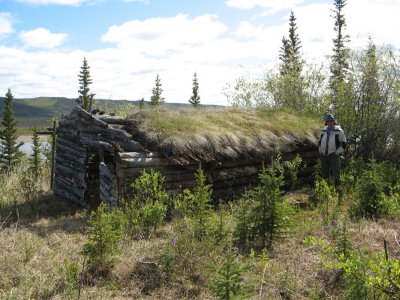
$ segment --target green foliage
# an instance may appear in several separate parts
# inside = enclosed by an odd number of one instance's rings
[[[164,178],[160,173],[150,169],[149,173],[143,170],[142,175],[135,179],[134,183],[131,185],[133,189],[133,199],[123,202],[123,210],[129,224],[129,229],[132,233],[137,232],[144,234],[148,236],[151,233],[156,231],[165,220],[169,203],[169,197],[163,186]]]
[[[346,21],[343,12],[343,10],[346,5],[346,0],[335,0],[334,3],[335,8],[333,17],[335,21],[334,28],[336,35],[333,41],[333,52],[332,56],[330,69],[331,73],[330,82],[330,87],[334,96],[333,101],[334,109],[338,109],[338,102],[340,102],[338,90],[343,82],[344,83],[347,76],[349,65],[349,48],[345,45],[349,43],[349,36],[343,33],[346,27]]]
[[[91,270],[95,272],[108,272],[114,265],[116,260],[116,256],[119,252],[119,243],[122,238],[126,225],[125,218],[120,210],[114,209],[108,212],[105,204],[101,203],[97,210],[93,211],[88,221],[89,227],[87,234],[87,241],[84,246],[83,254],[88,257],[88,265]]]
[[[375,218],[383,215],[388,212],[388,205],[387,198],[384,193],[385,184],[383,180],[381,175],[376,171],[378,170],[365,170],[362,174],[359,180],[356,185],[356,198],[350,209],[350,212],[352,216],[360,218]]]
[[[13,96],[10,90],[6,93],[6,97],[4,100],[4,107],[3,116],[1,124],[4,127],[0,129],[0,169],[3,170],[8,171],[19,162],[23,154],[19,149],[23,143],[17,143],[17,122],[14,116],[12,105],[13,101]]]
[[[35,127],[32,139],[32,152],[30,161],[31,163],[31,169],[36,179],[39,176],[41,167],[42,160],[41,157],[41,149],[39,139],[39,137],[37,133],[37,129]]]
[[[161,97],[163,90],[161,87],[162,86],[161,81],[159,74],[157,74],[155,82],[155,86],[152,90],[152,94],[150,103],[152,107],[156,107],[163,103],[165,98]]]
[[[289,22],[289,39],[284,38],[283,36],[282,43],[280,59],[281,61],[280,71],[281,75],[285,75],[290,74],[294,75],[298,78],[301,74],[302,68],[301,52],[300,54],[301,42],[297,30],[296,18],[295,17],[293,11],[291,11]]]
[[[78,287],[79,277],[79,266],[77,262],[69,260],[70,259],[65,259],[64,262],[66,281],[65,279],[66,286],[68,290],[73,290],[77,288]]]
[[[282,164],[284,169],[285,177],[285,178],[288,183],[290,189],[294,189],[296,187],[297,183],[297,174],[302,162],[302,159],[298,153],[293,160],[289,161],[284,161]]]
[[[243,277],[244,273],[248,270],[247,266],[240,262],[240,258],[231,250],[223,256],[220,265],[221,266],[213,267],[212,283],[210,287],[217,299],[229,300],[232,299],[247,299],[250,297],[249,292],[249,288],[245,286]]]
[[[189,103],[193,105],[194,107],[198,107],[200,104],[199,87],[198,78],[197,80],[197,75],[198,74],[194,73],[193,78],[193,84],[192,91],[193,93],[189,100]]]
[[[256,187],[246,191],[240,201],[237,217],[237,224],[234,233],[237,242],[241,246],[245,245],[249,247],[271,248],[274,241],[287,235],[291,222],[290,218],[292,211],[290,207],[283,203],[283,198],[280,189],[283,184],[282,168],[279,161],[277,162],[273,161],[272,165],[267,169],[263,169],[259,175],[260,184]]]
[[[90,109],[91,103],[93,99],[94,94],[89,94],[90,90],[90,89],[89,85],[93,83],[90,73],[90,67],[88,64],[86,57],[84,57],[80,72],[78,75],[79,87],[78,93],[79,93],[78,103],[82,106],[83,109],[88,110]]]
[[[139,103],[139,109],[142,110],[145,108],[145,102],[144,98],[141,98],[140,102]]]
[[[331,189],[328,184],[326,180],[320,177],[318,177],[315,184],[314,193],[318,207],[318,208],[321,213],[324,225],[326,226],[331,223],[337,220],[338,208],[337,197]]]

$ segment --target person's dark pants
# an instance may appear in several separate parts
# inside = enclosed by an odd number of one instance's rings
[[[340,181],[340,157],[333,153],[327,156],[323,155],[321,155],[321,174],[322,178],[327,179],[329,178],[330,174],[330,170],[332,170],[332,174],[334,179],[335,179],[335,185],[339,187]]]

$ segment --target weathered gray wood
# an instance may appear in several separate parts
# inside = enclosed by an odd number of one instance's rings
[[[78,186],[82,187],[87,188],[87,182],[76,177],[74,177],[74,174],[68,173],[63,172],[62,170],[56,169],[55,174],[56,177],[61,178],[68,182],[67,184],[73,186]]]
[[[58,148],[56,153],[56,157],[58,157],[61,159],[66,161],[70,160],[71,161],[75,161],[81,165],[85,165],[86,161],[86,152],[68,151],[70,149],[64,149],[64,151],[62,151],[63,149],[62,147]]]
[[[76,169],[71,167],[67,165],[62,165],[64,164],[57,163],[55,169],[56,171],[60,173],[71,174],[71,177],[75,178],[78,180],[85,180],[86,172],[86,170],[84,169]]]
[[[54,179],[53,190],[55,194],[71,201],[83,207],[86,205],[84,197],[84,190],[72,190],[65,187],[67,186],[63,184],[62,180],[60,180],[60,178],[55,177]]]
[[[77,128],[77,123],[76,119],[68,120],[70,119],[64,119],[64,118],[59,121],[59,125],[62,129],[63,128],[67,127],[75,129]]]
[[[82,157],[85,155],[86,157],[86,149],[83,147],[82,146],[79,150],[75,148],[69,147],[60,143],[57,143],[56,148],[56,156],[61,153],[69,153],[67,154],[72,155],[75,157]]]
[[[60,197],[73,203],[77,204],[82,207],[86,206],[85,205],[85,201],[82,200],[81,197],[74,194],[69,193],[69,192],[64,190],[60,187],[54,184],[53,189],[54,194]]]
[[[87,123],[104,128],[104,129],[108,128],[108,124],[105,122],[100,120],[93,115],[83,109],[78,107],[77,110],[78,120]]]
[[[57,145],[61,144],[62,145],[68,148],[72,148],[78,151],[85,151],[85,147],[82,144],[78,138],[74,137],[67,136],[59,134],[57,138]]]
[[[224,181],[242,177],[257,175],[261,169],[254,166],[242,166],[244,167],[239,167],[223,168],[211,170],[210,169],[209,173],[212,178],[213,182]]]
[[[102,121],[107,123],[108,124],[122,125],[127,126],[137,126],[138,122],[137,120],[122,118],[124,117],[105,115],[96,115],[97,118]]]
[[[116,150],[119,149],[119,151],[145,151],[145,149],[137,142],[132,140],[122,139],[118,136],[111,136],[107,135],[107,132],[103,131],[99,131],[95,133],[91,132],[85,132],[81,131],[80,134],[81,139],[99,141],[110,143],[114,144]]]
[[[93,147],[99,149],[101,148],[107,151],[112,152],[114,151],[114,149],[112,145],[108,143],[100,141],[92,140],[84,138],[81,138],[80,140],[82,144]]]
[[[93,134],[97,135],[99,133],[101,134],[105,132],[106,128],[103,127],[96,124],[94,124],[83,122],[78,122],[77,127],[80,133],[86,133]]]
[[[62,136],[66,136],[66,138],[70,138],[73,139],[77,137],[79,133],[77,129],[70,127],[59,127],[57,131],[58,134]]]
[[[118,184],[117,177],[111,172],[109,168],[106,164],[102,162],[102,163],[99,164],[99,170],[100,178],[99,182],[100,188],[100,197],[101,201],[102,201],[109,204],[113,206],[117,204],[118,196]]]

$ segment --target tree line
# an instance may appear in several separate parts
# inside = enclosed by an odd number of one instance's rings
[[[256,79],[239,78],[232,84],[227,86],[224,92],[234,106],[282,108],[287,108],[306,113],[310,113],[320,117],[327,113],[333,113],[348,136],[349,145],[346,155],[350,157],[360,157],[366,162],[374,160],[390,160],[398,164],[400,160],[400,118],[399,114],[400,102],[400,86],[399,82],[400,66],[399,56],[389,47],[377,47],[371,37],[363,50],[354,50],[349,47],[350,37],[346,32],[347,23],[344,12],[347,4],[347,0],[334,0],[333,16],[335,36],[332,41],[332,52],[330,56],[328,73],[323,65],[317,65],[307,64],[301,53],[302,45],[298,31],[297,20],[293,11],[290,13],[288,37],[284,36],[279,51],[279,63],[277,68],[269,70],[260,78]]]

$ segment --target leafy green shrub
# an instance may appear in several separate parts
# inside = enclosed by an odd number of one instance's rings
[[[274,240],[285,237],[291,224],[290,216],[294,213],[291,208],[284,203],[280,188],[283,184],[283,178],[279,161],[273,162],[270,168],[262,170],[259,175],[260,183],[258,186],[247,191],[245,193],[240,200],[239,204],[239,208],[236,216],[237,222],[234,234],[238,246],[259,247],[262,249],[266,247],[271,248]]]
[[[149,173],[143,170],[142,174],[136,179],[132,185],[134,195],[132,200],[122,202],[123,211],[128,221],[129,227],[129,231],[132,233],[140,233],[148,236],[159,228],[166,218],[169,201],[169,197],[163,186],[164,178],[160,173],[153,170]]]
[[[116,260],[116,256],[119,251],[119,243],[122,238],[126,226],[125,217],[119,209],[113,209],[107,212],[105,203],[101,203],[97,210],[93,211],[88,221],[89,227],[87,234],[87,241],[84,245],[83,253],[88,259],[88,266],[91,271],[100,273],[104,272],[107,273],[113,266]]]
[[[338,211],[338,207],[337,198],[334,193],[329,186],[326,180],[318,176],[314,189],[314,196],[316,200],[318,209],[320,211],[324,225],[326,226],[337,220]]]
[[[302,162],[302,158],[297,154],[293,160],[289,161],[285,161],[282,163],[284,169],[285,179],[288,183],[290,189],[294,189],[296,187],[297,183],[297,176],[299,168]]]

